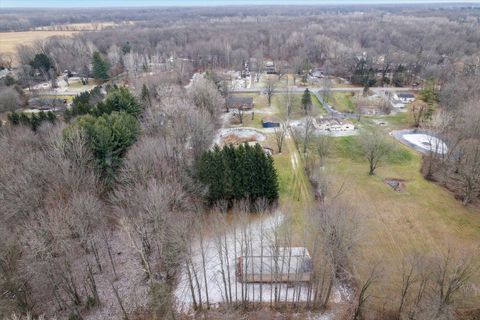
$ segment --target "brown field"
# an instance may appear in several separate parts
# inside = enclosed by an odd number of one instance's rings
[[[461,254],[464,250],[473,253],[477,251],[477,255],[472,257],[475,264],[480,264],[477,247],[480,243],[480,213],[475,206],[463,206],[460,201],[455,200],[454,195],[440,186],[424,179],[420,172],[421,155],[402,146],[398,146],[412,155],[405,163],[386,164],[379,169],[375,176],[368,176],[367,162],[360,159],[354,159],[350,156],[335,154],[328,160],[328,169],[335,186],[331,189],[338,190],[344,182],[341,198],[349,204],[361,222],[362,236],[358,260],[363,262],[356,266],[361,273],[368,274],[374,264],[379,264],[381,269],[388,270],[387,274],[383,273],[383,282],[373,287],[374,295],[382,298],[386,293],[398,298],[398,286],[401,282],[400,271],[403,262],[415,253],[422,255],[441,254],[445,256],[450,248],[456,254]],[[476,273],[472,280],[472,285],[467,288],[467,297],[460,305],[466,308],[478,307],[480,299],[480,274]],[[384,178],[393,178],[404,180],[404,192],[396,192],[384,182]]]
[[[81,23],[65,24],[59,25],[38,27],[33,30],[38,31],[96,31],[100,30],[113,28],[123,24],[133,24],[133,21],[127,21],[120,24],[113,22],[103,22]]]
[[[16,50],[16,46],[21,44],[25,45],[29,45],[33,44],[36,40],[44,40],[50,37],[55,36],[70,36],[77,31],[27,31],[23,32],[0,32],[0,54],[10,55],[15,63]]]

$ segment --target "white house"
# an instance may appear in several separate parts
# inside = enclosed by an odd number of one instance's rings
[[[414,101],[415,100],[415,96],[411,93],[407,92],[398,92],[393,95],[393,100],[395,101],[399,101],[403,103],[409,103]]]
[[[337,119],[329,119],[319,118],[321,119],[316,119],[314,125],[316,129],[323,131],[353,131],[355,128],[354,124],[350,122]]]

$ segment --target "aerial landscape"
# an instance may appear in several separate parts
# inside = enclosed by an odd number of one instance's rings
[[[25,320],[294,319],[327,320],[480,320],[480,1],[246,0],[114,1],[0,0],[0,319]]]

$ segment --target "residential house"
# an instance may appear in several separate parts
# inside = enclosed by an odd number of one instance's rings
[[[227,110],[232,109],[246,110],[250,110],[254,107],[253,98],[253,97],[232,96],[228,96],[226,100],[226,106]]]
[[[236,275],[239,282],[254,283],[269,283],[278,282],[282,283],[307,282],[311,280],[312,272],[312,262],[308,250],[304,247],[266,247],[255,250],[251,255],[237,257]]]
[[[403,103],[409,103],[414,101],[415,99],[415,98],[414,94],[407,92],[398,92],[393,95],[393,100],[395,101],[399,101]]]

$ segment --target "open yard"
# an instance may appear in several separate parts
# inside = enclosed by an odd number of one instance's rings
[[[404,259],[416,253],[422,255],[434,253],[446,254],[450,248],[456,252],[465,249],[475,250],[480,242],[480,213],[473,208],[465,207],[442,187],[427,181],[420,175],[421,156],[397,143],[398,149],[378,171],[375,176],[367,176],[368,165],[359,154],[359,146],[353,137],[336,139],[334,152],[326,164],[335,190],[344,183],[344,189],[340,197],[350,205],[359,218],[362,236],[357,267],[366,275],[372,265],[378,262],[383,270],[389,270],[389,274],[383,274],[386,280],[380,282],[387,287],[375,287],[376,295],[385,297],[385,292],[397,292],[400,281],[399,270]],[[480,278],[477,274],[473,288],[469,288],[468,297],[463,303],[466,307],[478,306],[480,299]],[[405,180],[405,190],[397,193],[383,181],[387,178]]]
[[[15,58],[16,54],[15,51],[17,45],[32,45],[35,41],[40,40],[44,40],[50,37],[55,36],[70,36],[77,31],[27,31],[23,32],[0,32],[0,53],[12,56],[14,65],[17,61]]]
[[[355,111],[354,106],[352,100],[352,94],[348,92],[332,92],[327,100],[327,104],[328,103],[334,107],[337,111],[346,113]]]

